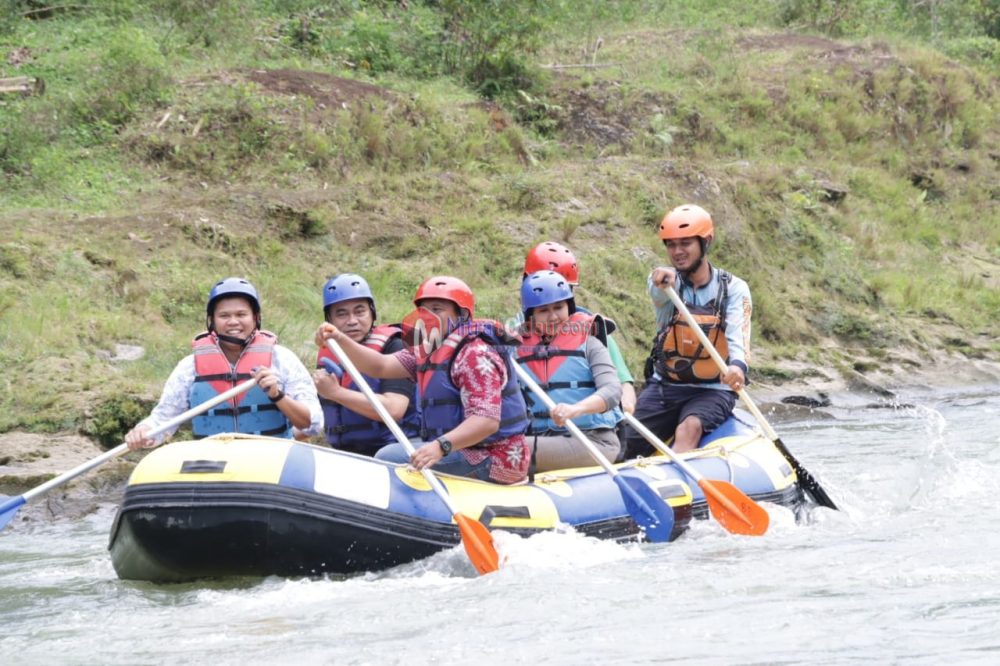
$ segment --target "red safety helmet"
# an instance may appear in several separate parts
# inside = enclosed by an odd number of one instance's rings
[[[579,272],[577,262],[574,253],[566,247],[556,242],[548,241],[539,244],[530,250],[526,257],[523,271],[525,276],[544,270],[552,270],[561,275],[572,286],[577,286],[579,282]]]
[[[419,301],[433,298],[447,300],[455,303],[460,310],[467,310],[469,318],[473,318],[475,302],[474,294],[468,285],[459,278],[448,276],[436,276],[427,279],[419,286],[413,300],[414,304],[419,307]]]
[[[699,237],[707,243],[711,241],[714,235],[714,227],[712,219],[709,213],[699,206],[691,204],[685,204],[670,211],[663,219],[659,227],[659,236],[663,241],[692,237]]]

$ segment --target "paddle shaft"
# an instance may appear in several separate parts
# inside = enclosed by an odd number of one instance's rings
[[[368,383],[340,345],[331,338],[327,338],[326,343],[357,386],[368,400],[383,422],[411,456],[415,453],[415,449],[413,445],[381,401],[375,394]],[[452,502],[444,487],[430,469],[426,468],[419,471],[448,508],[453,516],[459,513],[457,509]]]
[[[772,441],[786,459],[803,479],[805,486],[810,492],[818,503],[832,509],[838,509],[813,476],[792,456],[750,396],[744,387],[737,391],[740,398],[765,432],[766,436]],[[711,342],[673,287],[669,285],[664,285],[668,296],[698,338],[702,346],[710,355],[716,363],[723,374],[728,370],[728,366],[715,347]]]
[[[625,420],[655,448],[668,457],[676,464],[680,467],[685,474],[697,482],[701,482],[704,478],[696,469],[679,457],[670,447],[665,444],[640,421],[630,413],[624,413]]]
[[[64,484],[114,458],[121,456],[129,450],[127,444],[124,443],[52,479],[32,489],[0,506],[0,514],[10,509],[25,503],[59,486]],[[257,383],[257,379],[250,379],[188,410],[149,432],[147,437],[153,437],[178,426],[213,407],[235,397],[248,390]]]
[[[571,420],[567,420],[565,424],[567,428],[586,448],[591,456],[608,473],[619,489],[626,508],[649,540],[656,542],[666,542],[671,538],[674,524],[673,510],[651,486],[638,478],[620,475],[597,448]],[[544,402],[550,411],[556,407],[556,403],[513,358],[511,364],[521,381]]]
[[[769,514],[741,490],[729,482],[707,479],[692,466],[685,462],[637,419],[632,414],[625,414],[626,421],[658,450],[669,457],[690,478],[694,479],[702,490],[711,515],[727,530],[736,534],[760,536],[766,532],[769,524]]]
[[[617,471],[582,431],[570,420],[566,420],[565,426],[587,449],[591,456],[603,467],[605,471],[613,477],[618,475]],[[514,368],[520,380],[551,410],[557,406],[551,398],[538,384],[517,362],[512,360],[511,364]]]

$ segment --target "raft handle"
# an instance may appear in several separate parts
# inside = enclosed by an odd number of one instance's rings
[[[530,508],[526,506],[514,506],[486,505],[479,518],[480,523],[481,522],[488,527],[491,523],[494,518],[518,518],[531,519]]]
[[[197,460],[187,460],[182,463],[180,473],[223,473],[228,461]]]

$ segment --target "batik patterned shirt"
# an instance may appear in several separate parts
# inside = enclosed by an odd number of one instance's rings
[[[462,346],[452,365],[451,376],[459,391],[465,417],[478,416],[500,421],[502,392],[508,378],[506,366],[498,352],[482,339],[475,339]],[[523,433],[485,444],[459,450],[473,466],[480,463],[488,457],[492,458],[490,478],[498,483],[507,484],[519,482],[526,477],[530,461],[530,450]],[[396,353],[396,357],[412,377],[416,378],[417,360],[410,348]]]

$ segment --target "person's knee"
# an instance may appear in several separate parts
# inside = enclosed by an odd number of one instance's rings
[[[603,447],[601,451],[607,460],[611,463],[619,462],[620,458],[621,458],[622,448],[620,443],[615,443],[614,445]]]
[[[409,456],[407,454],[404,458],[405,449],[399,444],[388,444],[377,451],[374,457],[379,460],[396,463],[405,462],[409,460]]]
[[[678,425],[677,432],[677,439],[692,440],[696,441],[700,439],[703,432],[703,427],[699,418],[695,416],[688,416]]]

